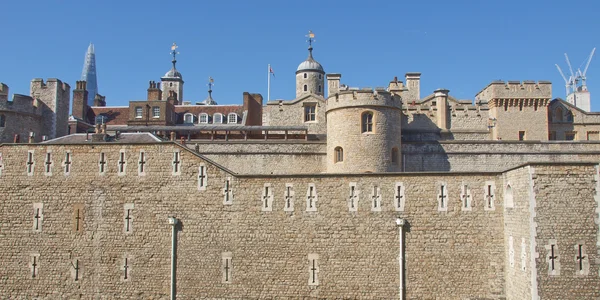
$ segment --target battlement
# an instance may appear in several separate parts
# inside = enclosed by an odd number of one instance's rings
[[[5,84],[0,82],[0,103],[8,101],[9,87]]]
[[[61,93],[68,92],[70,91],[70,86],[67,84],[56,78],[48,78],[45,83],[42,78],[34,78],[31,82],[30,86],[31,88],[32,93],[35,88],[37,90],[42,89],[46,89],[54,87],[56,87],[57,91]]]
[[[375,106],[390,107],[399,109],[403,106],[400,97],[389,92],[383,87],[369,88],[371,87],[361,88],[348,88],[331,95],[327,99],[327,111],[345,107]]]
[[[478,93],[475,95],[476,101],[483,101],[488,102],[494,99],[550,99],[552,96],[552,84],[548,81],[536,81],[527,80],[523,81],[494,81],[492,82]]]

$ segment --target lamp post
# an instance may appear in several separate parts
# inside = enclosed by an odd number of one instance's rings
[[[176,227],[178,223],[178,219],[174,217],[169,217],[168,220],[169,225],[171,225],[172,229],[172,241],[171,270],[171,294],[170,298],[171,300],[175,300],[176,298],[176,233]]]
[[[404,300],[405,289],[404,284],[404,228],[405,220],[398,217],[396,220],[396,224],[398,228],[399,232],[399,258],[398,256],[399,264],[399,299]]]

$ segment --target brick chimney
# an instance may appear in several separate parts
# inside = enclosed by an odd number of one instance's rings
[[[96,94],[96,95],[94,99],[94,103],[93,105],[97,107],[102,107],[106,106],[105,96],[99,95],[101,94]]]
[[[162,92],[160,89],[160,83],[156,83],[155,81],[149,81],[149,87],[147,91],[147,100],[149,101],[153,101],[162,100]]]
[[[88,109],[87,100],[88,96],[88,92],[86,89],[86,81],[76,81],[76,86],[73,92],[73,106],[72,113],[73,117],[86,121],[86,118]]]
[[[171,90],[169,92],[169,98],[168,96],[167,101],[173,105],[178,105],[178,96],[176,92]]]
[[[262,125],[262,109],[263,99],[262,95],[258,94],[251,94],[247,92],[243,92],[243,101],[244,111],[248,111],[247,112],[246,124],[242,124],[247,126],[254,125],[258,126]]]

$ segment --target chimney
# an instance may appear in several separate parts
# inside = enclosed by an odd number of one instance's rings
[[[247,112],[246,123],[242,125],[250,126],[251,125],[262,126],[262,119],[263,99],[262,95],[258,94],[251,94],[247,92],[243,92],[243,110]]]
[[[388,91],[394,94],[400,95],[402,92],[406,90],[402,81],[399,81],[397,76],[395,76],[393,80],[389,83],[388,87]]]
[[[329,97],[332,95],[334,95],[339,92],[341,78],[342,74],[337,74],[331,73],[333,74],[327,74],[326,77],[327,77],[328,91],[327,97]]]
[[[73,117],[77,118],[81,120],[88,121],[86,120],[88,108],[87,100],[88,98],[88,92],[86,89],[86,81],[76,81],[76,86],[73,92],[73,106],[72,113]]]
[[[421,73],[416,72],[412,72],[410,73],[406,73],[405,76],[406,82],[406,86],[408,89],[408,93],[410,96],[412,101],[413,99],[419,101],[420,99],[420,81]]]
[[[35,141],[35,134],[34,132],[30,132],[29,134],[29,138],[28,143],[34,143]]]
[[[170,135],[170,139],[171,141],[175,141],[176,137],[176,133],[175,132],[171,132]]]
[[[105,96],[99,95],[101,94],[96,94],[94,100],[94,106],[101,107],[107,106],[106,105]]]
[[[434,91],[434,98],[436,102],[437,114],[437,125],[440,129],[444,130],[448,130],[448,96],[449,90],[445,89],[438,89]]]
[[[14,137],[13,142],[16,143],[20,143],[20,135],[18,134],[14,134]]]
[[[162,92],[159,87],[159,83],[158,85],[155,81],[149,81],[149,87],[147,91],[147,100],[150,101],[155,101],[162,100]]]
[[[167,98],[167,102],[171,103],[173,105],[178,105],[177,93],[174,91],[170,90],[169,93],[169,97]]]
[[[6,84],[2,83],[0,83],[0,103],[9,101],[8,100],[9,88]]]

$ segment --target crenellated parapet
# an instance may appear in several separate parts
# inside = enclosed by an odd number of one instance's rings
[[[500,99],[523,99],[527,100],[536,99],[551,99],[552,95],[552,87],[551,82],[547,81],[494,81],[484,88],[483,90],[476,94],[476,101],[491,102],[491,100]]]
[[[384,107],[401,110],[402,106],[402,101],[400,96],[392,94],[384,88],[379,88],[371,89],[373,88],[353,89],[350,88],[346,90],[341,90],[327,98],[327,112],[341,108],[360,107]]]

